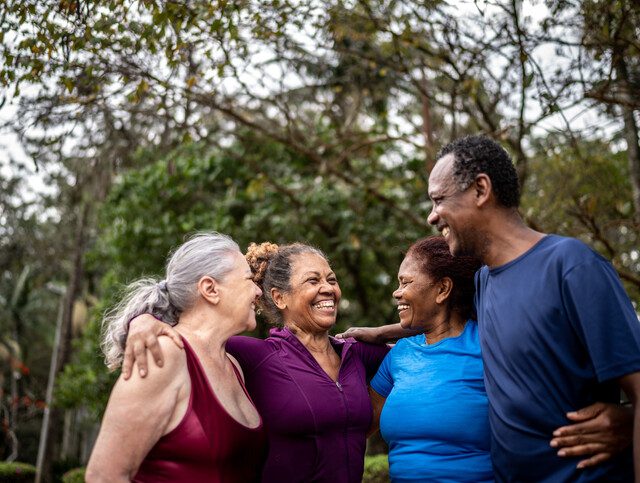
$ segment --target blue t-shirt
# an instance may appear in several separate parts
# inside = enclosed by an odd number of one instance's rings
[[[382,411],[380,425],[382,436],[389,445],[390,477],[395,482],[409,481],[450,482],[493,482],[489,448],[490,439],[487,412],[487,399],[483,381],[483,369],[476,322],[468,320],[462,335],[427,345],[423,334],[400,340],[385,358],[371,384],[372,388],[382,396],[387,398]]]
[[[489,416],[492,440],[492,458],[496,480],[544,482],[633,481],[631,450],[594,468],[578,470],[575,465],[581,458],[561,458],[549,444],[554,429],[570,423],[565,416],[566,412],[579,409],[598,401],[618,401],[619,389],[614,379],[640,370],[640,323],[615,271],[607,261],[579,240],[549,235],[515,260],[496,268],[482,267],[476,278],[476,304],[485,372],[485,384],[490,403]]]

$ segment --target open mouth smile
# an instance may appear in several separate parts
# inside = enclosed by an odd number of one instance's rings
[[[328,309],[333,310],[335,307],[335,301],[331,300],[325,300],[316,303],[312,305],[314,308],[319,310]]]

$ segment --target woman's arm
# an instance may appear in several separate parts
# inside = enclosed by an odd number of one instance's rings
[[[150,352],[151,357],[159,368],[163,366],[163,352],[158,342],[160,336],[163,335],[170,337],[178,348],[183,348],[182,340],[177,332],[169,325],[158,320],[149,314],[143,314],[136,317],[129,322],[129,331],[127,335],[123,364],[122,365],[122,376],[126,380],[130,377],[133,369],[134,361],[137,365],[139,375],[144,378],[148,372],[147,353]]]
[[[140,377],[135,371],[132,378],[126,381],[120,376],[113,389],[103,419],[100,431],[87,467],[86,482],[128,482],[133,478],[144,458],[158,440],[177,425],[185,413],[188,403],[190,391],[190,381],[184,353],[167,338],[160,338],[160,345],[166,356],[164,369],[154,371],[145,378]]]
[[[386,399],[369,386],[368,389],[373,411],[373,417],[371,426],[368,431],[367,436],[368,437],[374,434],[379,430],[380,418],[381,413]]]
[[[421,332],[411,329],[403,329],[399,323],[376,327],[353,327],[349,328],[344,332],[336,335],[335,338],[345,338],[352,337],[359,341],[376,344],[383,344],[395,341],[399,339],[412,336]]]

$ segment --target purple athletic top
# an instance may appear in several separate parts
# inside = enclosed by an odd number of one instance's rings
[[[238,359],[243,369],[246,386],[262,418],[268,434],[269,450],[262,476],[262,482],[304,482],[361,483],[363,471],[366,436],[372,417],[372,410],[366,385],[373,376],[388,350],[387,346],[378,346],[357,342],[352,338],[344,340],[330,338],[331,343],[342,359],[337,383],[331,379],[299,340],[285,327],[270,330],[270,337],[265,340],[240,336],[232,337],[227,343],[227,351]]]

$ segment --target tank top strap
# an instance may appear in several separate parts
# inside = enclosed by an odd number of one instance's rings
[[[227,354],[227,358],[229,358],[235,374],[244,392],[244,393],[251,403],[255,406],[251,397],[247,390],[243,380],[243,378],[238,369],[236,365]]]
[[[217,401],[210,385],[208,378],[196,353],[186,340],[182,335],[181,338],[184,344],[186,353],[188,370],[189,372],[193,391],[194,378],[197,384],[196,393],[201,394],[202,392],[211,393],[215,400]],[[251,400],[244,383],[242,376],[233,360],[227,354],[227,358],[231,364],[235,375],[239,382],[246,396]]]
[[[201,395],[211,390],[207,376],[194,350],[183,336],[181,336],[184,346],[187,362],[187,366],[190,377],[192,389],[191,389],[194,395]]]
[[[216,428],[216,415],[219,411],[224,409],[220,404],[214,394],[205,371],[197,355],[186,339],[182,337],[184,344],[186,354],[188,371],[190,376],[191,386],[191,406],[201,422],[210,447],[213,451],[217,444],[217,440],[216,436],[210,429]]]

